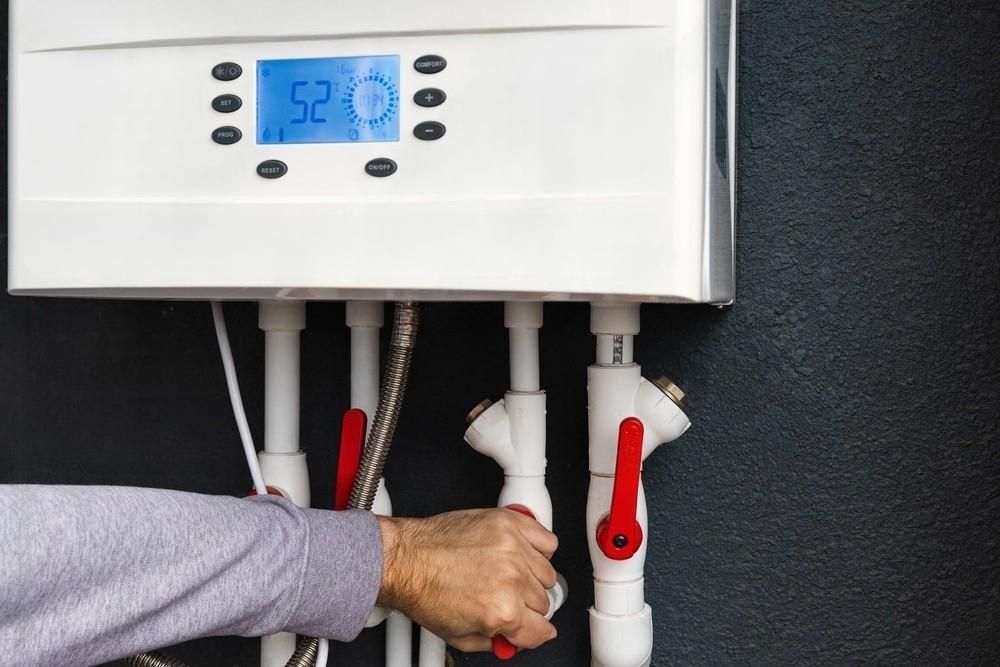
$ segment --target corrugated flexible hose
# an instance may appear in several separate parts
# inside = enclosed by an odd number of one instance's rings
[[[396,305],[392,341],[382,385],[379,403],[362,458],[350,500],[350,508],[371,511],[398,423],[405,394],[412,360],[415,349],[420,317],[419,303],[401,302]],[[317,659],[319,640],[306,636],[300,641],[296,650],[285,667],[312,667]],[[188,667],[185,663],[161,654],[152,652],[132,656],[125,661],[129,667]]]
[[[373,505],[398,422],[405,394],[419,327],[420,312],[418,303],[403,302],[396,305],[392,340],[377,409],[364,450],[350,498],[349,508],[371,511]]]

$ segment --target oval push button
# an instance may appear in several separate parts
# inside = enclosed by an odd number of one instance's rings
[[[427,121],[417,125],[414,130],[414,135],[419,139],[426,141],[431,141],[441,139],[446,133],[446,127],[441,123],[433,121]]]
[[[414,68],[419,72],[423,74],[435,74],[444,70],[447,66],[447,61],[443,57],[436,55],[426,55],[417,59],[414,64]]]
[[[379,178],[384,178],[395,174],[398,168],[397,163],[388,158],[377,158],[368,162],[365,167],[365,172],[371,176]]]
[[[215,111],[222,113],[231,113],[240,109],[243,103],[241,98],[235,95],[229,94],[217,96],[212,102],[212,106]]]
[[[258,175],[266,179],[272,180],[280,178],[288,173],[288,167],[284,162],[277,160],[267,160],[258,165],[257,170]]]
[[[438,106],[442,104],[446,101],[447,97],[444,91],[434,88],[427,88],[417,92],[414,96],[414,102],[419,106],[428,108]]]
[[[227,126],[214,130],[212,137],[215,142],[222,145],[231,145],[239,142],[242,138],[242,131],[235,127]]]
[[[243,74],[243,69],[239,64],[231,62],[225,62],[217,65],[213,68],[212,73],[214,78],[220,81],[227,82],[238,79]]]

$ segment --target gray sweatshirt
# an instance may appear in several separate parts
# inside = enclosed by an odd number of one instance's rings
[[[302,509],[276,496],[247,500],[144,489],[87,487],[0,486],[0,666],[95,665],[138,652],[154,649],[201,637],[224,635],[259,636],[284,631],[337,640],[351,640],[360,632],[375,603],[381,582],[382,564],[381,534],[370,512],[335,512]]]

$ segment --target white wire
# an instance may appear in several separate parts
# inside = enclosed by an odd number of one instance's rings
[[[319,642],[317,657],[315,667],[326,667],[329,653],[329,642],[325,639],[320,639]]]
[[[222,304],[217,302],[212,302],[211,306],[219,348],[223,364],[232,407],[255,490],[258,495],[266,496],[267,492],[243,404],[231,348],[225,322]]]

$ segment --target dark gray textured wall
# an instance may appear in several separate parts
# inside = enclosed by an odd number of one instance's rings
[[[739,303],[727,312],[701,307],[647,307],[638,352],[650,375],[668,372],[692,393],[694,427],[681,441],[656,453],[645,470],[652,522],[647,592],[656,614],[655,665],[791,664],[1000,665],[1000,528],[998,235],[998,8],[988,2],[744,0],[741,15]],[[38,300],[0,296],[0,482],[128,484],[240,495],[247,486],[206,305]],[[492,504],[500,484],[497,469],[460,442],[466,409],[505,388],[505,338],[499,305],[430,305],[398,446],[387,470],[398,509],[410,515]],[[518,659],[522,665],[587,665],[586,608],[592,596],[582,519],[587,485],[585,368],[593,356],[585,305],[548,307],[544,343],[544,382],[550,392],[551,479],[562,549],[557,564],[569,577],[572,599],[558,620],[562,635],[552,646]],[[313,305],[305,345],[303,442],[309,448],[317,504],[326,503],[339,414],[347,404],[347,340],[341,305]],[[234,343],[253,425],[260,434],[262,349],[251,306],[229,308]],[[228,639],[197,642],[176,651],[195,665],[254,665],[256,641]],[[379,665],[379,633],[370,633],[354,646],[336,648],[341,665]],[[458,658],[460,664],[492,665],[486,657]],[[6,223],[0,232],[0,258],[6,255]]]

